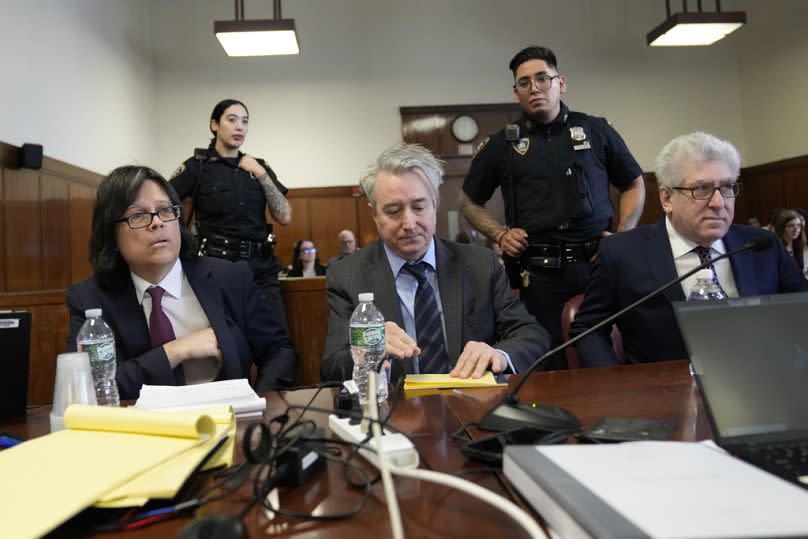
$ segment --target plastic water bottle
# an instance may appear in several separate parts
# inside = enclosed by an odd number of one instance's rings
[[[725,300],[726,296],[719,286],[713,279],[712,270],[704,269],[695,274],[697,280],[695,285],[691,289],[688,295],[688,301],[713,300]]]
[[[359,302],[350,319],[350,342],[351,352],[354,364],[353,379],[359,390],[360,402],[365,403],[368,399],[368,372],[372,369],[378,368],[380,363],[385,360],[385,341],[384,318],[373,302],[374,298],[374,293],[360,293],[358,296]],[[378,379],[379,380],[377,394],[379,402],[386,401],[388,394],[388,387],[385,369],[381,369]]]
[[[78,351],[88,352],[95,388],[98,405],[119,406],[120,400],[115,376],[116,372],[116,361],[115,336],[108,324],[101,318],[102,310],[97,308],[85,310],[86,319],[77,336]]]

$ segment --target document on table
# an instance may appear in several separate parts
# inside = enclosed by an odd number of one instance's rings
[[[114,407],[71,405],[64,414],[65,430],[29,440],[0,453],[0,475],[3,487],[0,491],[0,507],[3,511],[3,535],[10,537],[37,537],[42,536],[80,511],[117,492],[114,499],[121,500],[135,493],[141,499],[170,494],[172,480],[178,489],[186,478],[180,475],[182,470],[193,471],[210,453],[217,441],[221,442],[218,425],[210,415],[196,412],[170,413]],[[153,481],[140,479],[169,461],[179,466],[170,478],[152,476]],[[217,452],[212,458],[230,462],[232,458],[232,445],[229,456]],[[136,487],[133,491],[126,488],[130,483]],[[230,426],[235,424],[230,410]]]
[[[173,411],[190,410],[226,405],[231,405],[237,417],[261,416],[266,408],[266,399],[258,396],[246,379],[233,379],[207,383],[182,386],[167,386],[143,385],[135,407],[153,410]]]
[[[468,378],[459,378],[453,377],[447,374],[421,374],[417,375],[411,374],[406,375],[404,382],[404,389],[409,390],[432,389],[455,388],[478,388],[507,386],[507,383],[498,383],[491,371],[487,371],[480,379]]]

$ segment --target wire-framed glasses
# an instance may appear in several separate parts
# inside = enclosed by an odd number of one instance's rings
[[[707,200],[711,199],[716,191],[719,191],[723,198],[733,198],[737,196],[740,190],[740,183],[736,182],[734,183],[726,183],[716,186],[709,184],[700,184],[694,187],[673,187],[672,190],[685,191],[690,192],[691,197],[696,200]]]
[[[131,229],[137,229],[146,227],[150,225],[156,215],[163,222],[169,222],[177,220],[181,214],[181,205],[173,205],[161,208],[154,212],[140,212],[115,220],[114,223],[126,222]]]

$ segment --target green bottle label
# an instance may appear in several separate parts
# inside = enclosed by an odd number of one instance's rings
[[[373,346],[385,343],[384,342],[385,338],[384,326],[376,326],[372,327],[350,327],[350,342],[351,346]]]
[[[80,346],[80,351],[87,352],[90,360],[90,364],[106,363],[115,361],[115,341],[109,341],[93,344],[88,344]]]

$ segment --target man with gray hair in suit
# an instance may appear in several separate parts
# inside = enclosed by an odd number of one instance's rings
[[[400,144],[384,151],[362,175],[360,185],[369,200],[369,207],[381,239],[336,263],[327,272],[327,285],[330,313],[324,357],[320,368],[323,380],[343,380],[351,377],[353,365],[349,347],[349,320],[361,292],[374,292],[375,303],[385,317],[386,352],[391,361],[391,378],[395,380],[405,373],[448,373],[454,376],[479,378],[486,370],[522,372],[551,346],[549,336],[511,293],[503,269],[491,251],[474,246],[446,241],[435,237],[439,189],[443,175],[441,163],[427,150],[417,144]]]

